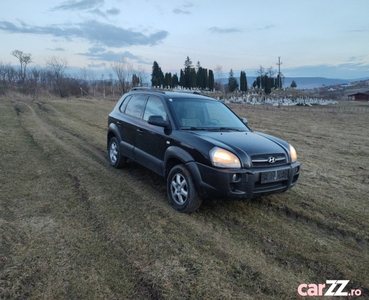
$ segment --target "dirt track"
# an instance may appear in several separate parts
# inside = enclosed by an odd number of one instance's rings
[[[323,283],[331,279],[350,279],[349,289],[359,289],[368,297],[369,285],[369,223],[368,219],[369,205],[369,156],[368,115],[361,111],[345,113],[300,108],[292,112],[279,109],[258,109],[243,105],[232,105],[241,117],[246,117],[254,130],[272,134],[291,142],[297,150],[303,171],[297,186],[286,193],[267,197],[251,202],[236,201],[232,202],[207,203],[197,212],[190,214],[179,214],[168,205],[163,179],[133,163],[123,170],[115,170],[109,166],[106,156],[106,136],[107,116],[116,102],[91,100],[50,100],[34,101],[27,99],[0,99],[1,172],[0,177],[1,204],[0,217],[1,248],[0,255],[0,298],[61,299],[79,298],[90,299],[298,299],[297,287],[303,283]]]

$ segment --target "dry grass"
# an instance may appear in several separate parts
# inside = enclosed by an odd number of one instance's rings
[[[233,105],[241,117],[247,117],[253,129],[276,135],[289,141],[296,147],[303,169],[298,185],[286,193],[267,197],[251,202],[236,201],[204,204],[200,211],[190,214],[179,214],[167,204],[164,180],[134,163],[122,170],[111,169],[106,158],[106,138],[107,116],[116,102],[91,100],[34,100],[15,96],[0,99],[0,200],[0,299],[298,299],[297,286],[302,283],[323,283],[330,279],[350,279],[350,288],[360,288],[364,296],[369,294],[369,222],[367,217],[369,212],[369,138],[367,134],[369,119],[364,112],[338,113],[302,108],[291,112],[278,109],[256,109],[249,106]]]

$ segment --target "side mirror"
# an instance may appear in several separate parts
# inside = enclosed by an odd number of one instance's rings
[[[248,123],[248,122],[246,118],[242,118],[241,120],[247,127]]]
[[[148,122],[150,124],[162,127],[166,127],[168,123],[166,122],[162,116],[158,115],[153,115],[149,117]]]

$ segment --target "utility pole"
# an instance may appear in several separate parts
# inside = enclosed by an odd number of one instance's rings
[[[280,65],[283,63],[280,61],[280,57],[278,57],[278,63],[276,63],[278,66],[279,70],[278,74],[279,78],[279,89],[282,89],[282,83],[281,78]]]
[[[104,74],[102,74],[102,78],[103,92],[103,97],[105,100],[105,89],[104,78]]]

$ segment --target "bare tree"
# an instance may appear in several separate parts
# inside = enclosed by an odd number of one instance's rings
[[[262,86],[262,78],[265,74],[265,70],[260,64],[260,68],[257,70],[256,71],[257,74],[260,79],[260,89],[264,88]]]
[[[0,82],[1,80],[4,84],[7,83],[11,85],[13,85],[19,78],[19,74],[9,63],[5,65],[1,60],[0,62]]]
[[[84,68],[80,69],[79,75],[79,79],[80,78],[85,81],[89,80],[88,79],[88,71],[85,66]]]
[[[67,67],[67,60],[64,58],[59,58],[54,56],[49,59],[46,59],[46,64],[50,71],[55,90],[57,90],[61,97],[65,96],[65,92],[63,88],[63,84],[65,75],[65,70]]]
[[[136,72],[137,75],[139,79],[140,85],[142,86],[146,83],[148,82],[147,75],[144,68],[140,67],[139,67]]]
[[[23,51],[18,50],[14,50],[10,53],[14,56],[19,59],[20,65],[20,77],[22,81],[24,81],[26,76],[26,68],[28,64],[32,62],[31,54],[24,53]]]
[[[270,78],[272,78],[276,73],[277,72],[273,69],[272,65],[270,68],[269,66],[267,73],[268,73]]]
[[[125,60],[126,59],[122,58],[117,62],[115,62],[111,64],[111,66],[116,75],[117,76],[121,92],[123,95],[129,89],[130,85],[130,81],[134,72],[133,69],[133,65]]]

